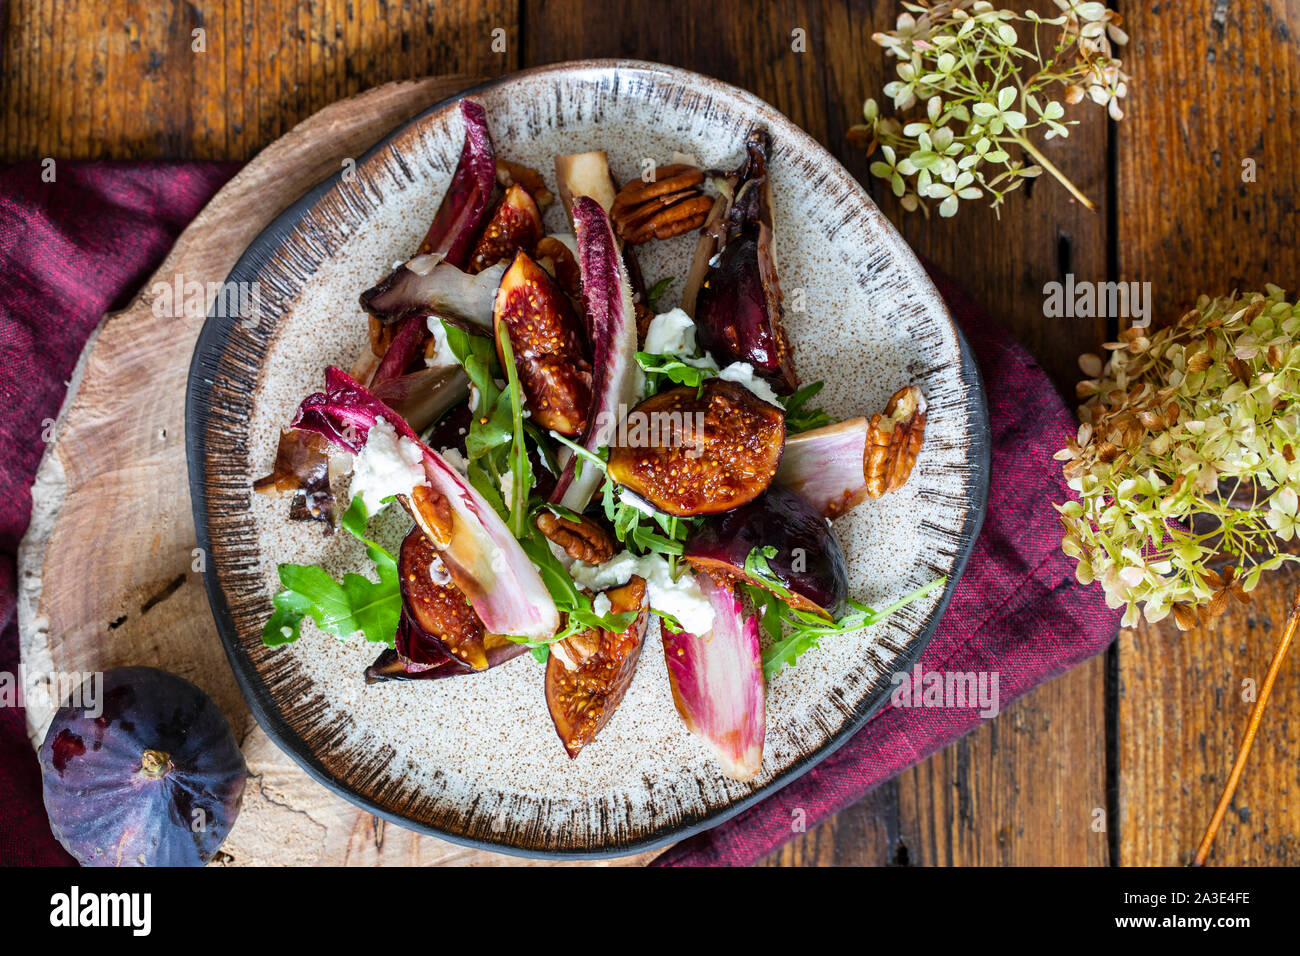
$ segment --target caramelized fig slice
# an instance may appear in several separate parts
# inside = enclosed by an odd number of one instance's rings
[[[439,651],[475,671],[482,671],[517,656],[526,650],[525,646],[498,635],[489,634],[462,592],[455,586],[433,543],[417,526],[404,538],[399,557],[399,570],[404,609],[417,629],[429,638]],[[426,642],[416,641],[409,650],[398,649],[411,670],[411,661],[430,666],[438,664],[438,659],[428,654]]]
[[[506,325],[526,405],[539,426],[567,436],[579,436],[585,428],[592,398],[592,368],[582,327],[567,297],[553,278],[524,252],[518,252],[502,279],[497,294],[494,311],[495,328]],[[498,340],[498,357],[504,360]]]
[[[767,489],[777,471],[785,438],[784,412],[737,383],[716,378],[707,380],[700,389],[684,386],[658,393],[634,408],[621,423],[615,445],[611,446],[607,469],[614,480],[669,514],[686,517],[726,512],[754,500]]]
[[[686,542],[683,555],[696,569],[770,588],[766,581],[749,577],[745,571],[746,560],[755,548],[774,548],[776,553],[766,560],[779,584],[792,595],[791,605],[834,619],[841,612],[848,590],[846,563],[843,552],[827,521],[806,499],[778,485],[773,485],[761,497],[746,506],[705,521]]]
[[[619,706],[634,675],[649,619],[646,582],[634,575],[626,585],[606,592],[613,614],[637,611],[637,617],[623,633],[590,630],[553,644],[546,670],[546,699],[558,736],[572,759],[597,736]]]
[[[466,271],[471,274],[476,274],[500,261],[511,259],[517,251],[532,252],[543,233],[541,214],[536,202],[527,190],[517,184],[509,187],[483,232],[470,258]]]
[[[798,383],[792,366],[790,345],[784,329],[782,300],[773,251],[774,236],[769,195],[767,164],[770,139],[766,131],[754,129],[747,140],[747,159],[737,174],[735,198],[729,211],[717,266],[708,273],[696,297],[695,312],[698,340],[722,367],[737,361],[747,362],[782,395],[795,391]]]

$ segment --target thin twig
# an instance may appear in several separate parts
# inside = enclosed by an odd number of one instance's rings
[[[1292,643],[1300,618],[1300,590],[1298,590],[1290,610],[1285,630],[1277,645],[1235,762],[1213,816],[1191,863],[1192,866],[1203,866],[1208,856],[1213,842],[1239,781],[1262,719],[1263,713],[1275,681]]]

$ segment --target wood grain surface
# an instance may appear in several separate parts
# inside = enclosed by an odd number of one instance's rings
[[[0,158],[248,158],[300,120],[336,99],[388,80],[452,72],[493,76],[530,64],[593,56],[632,56],[696,69],[752,90],[790,115],[866,182],[866,159],[844,140],[863,100],[890,78],[871,33],[891,26],[899,7],[891,0],[781,0],[761,6],[718,0],[710,4],[560,0],[419,3],[373,0],[147,3],[13,0],[6,6],[0,103]],[[1123,56],[1132,79],[1125,120],[1115,125],[1087,103],[1068,142],[1054,141],[1047,154],[1099,205],[1089,213],[1046,178],[1012,198],[1000,219],[975,207],[944,223],[905,215],[874,180],[867,186],[913,247],[948,271],[1028,346],[1066,395],[1073,392],[1075,357],[1106,338],[1105,322],[1044,318],[1042,285],[1072,272],[1078,279],[1152,281],[1159,316],[1197,296],[1272,282],[1297,288],[1296,167],[1300,16],[1297,3],[1245,4],[1216,1],[1115,3],[1133,40]],[[1185,636],[1164,625],[1125,633],[1112,651],[1028,695],[967,737],[770,857],[773,864],[1137,864],[1186,861],[1211,811],[1248,713],[1240,681],[1261,676],[1298,575],[1261,586],[1252,607]],[[1288,716],[1300,691],[1300,664],[1293,660],[1280,679],[1268,719],[1211,862],[1296,863],[1300,805],[1294,798],[1300,742]],[[1241,181],[1242,160],[1255,159],[1256,182]],[[196,30],[204,30],[205,52],[195,52]]]

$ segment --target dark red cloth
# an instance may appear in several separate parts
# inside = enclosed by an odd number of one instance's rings
[[[52,167],[53,183],[44,164],[19,164],[0,171],[0,467],[0,671],[16,675],[19,662],[15,601],[17,547],[30,519],[30,487],[44,449],[45,423],[57,417],[66,387],[85,342],[107,311],[122,307],[164,257],[179,233],[239,165],[226,163],[81,164],[60,161]],[[74,862],[52,838],[42,803],[39,774],[21,708],[0,706],[0,864],[66,864]]]
[[[55,417],[82,345],[106,310],[121,306],[162,259],[175,236],[237,168],[230,164],[59,164],[55,183],[42,183],[40,165],[26,164],[0,172],[0,408],[0,621],[0,670],[15,673],[18,661],[14,600],[16,547],[30,515],[30,486],[43,450],[42,421]],[[925,670],[997,672],[1001,706],[1106,647],[1117,630],[1118,614],[1105,609],[1099,589],[1079,587],[1059,546],[1059,524],[1045,502],[1066,496],[1059,465],[1050,458],[1072,430],[1072,418],[1046,377],[1025,351],[953,283],[931,271],[973,346],[984,376],[992,422],[992,487],[985,525],[947,612],[921,661]],[[855,738],[804,777],[726,824],[679,844],[656,861],[662,865],[748,864],[790,839],[798,810],[807,828],[851,804],[880,782],[948,744],[981,721],[975,709],[905,708],[888,705]],[[24,732],[21,710],[0,708],[0,864],[70,862],[50,835],[41,802],[36,762]]]

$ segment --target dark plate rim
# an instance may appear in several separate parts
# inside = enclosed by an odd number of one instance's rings
[[[222,643],[238,684],[256,720],[272,741],[314,779],[332,792],[388,822],[459,845],[524,858],[574,860],[608,859],[661,849],[718,826],[791,783],[846,744],[888,701],[888,673],[864,696],[873,702],[818,749],[801,757],[759,789],[689,824],[661,826],[634,840],[588,848],[540,849],[489,840],[435,827],[394,812],[333,775],[282,717],[267,687],[241,646],[226,597],[213,566],[202,578]],[[890,662],[895,672],[910,670],[923,653],[947,607],[970,556],[985,515],[989,493],[991,433],[982,377],[966,337],[918,261],[915,270],[940,302],[959,342],[961,378],[970,385],[966,397],[970,422],[967,461],[972,479],[959,551],[940,600],[904,653]],[[223,353],[234,324],[209,314],[199,334],[187,378],[185,416],[188,479],[198,547],[206,554],[212,554],[207,512],[206,474],[207,442],[206,415],[213,382],[207,375],[205,357],[215,364]],[[549,64],[519,71],[482,83],[439,101],[397,126],[356,160],[360,167],[411,126],[459,100],[533,74],[617,69],[648,71],[720,85],[744,98],[763,100],[744,90],[692,71],[645,61],[618,59],[596,59]],[[308,191],[277,215],[244,251],[229,274],[227,282],[251,280],[311,207],[335,186],[343,174],[340,170]]]

